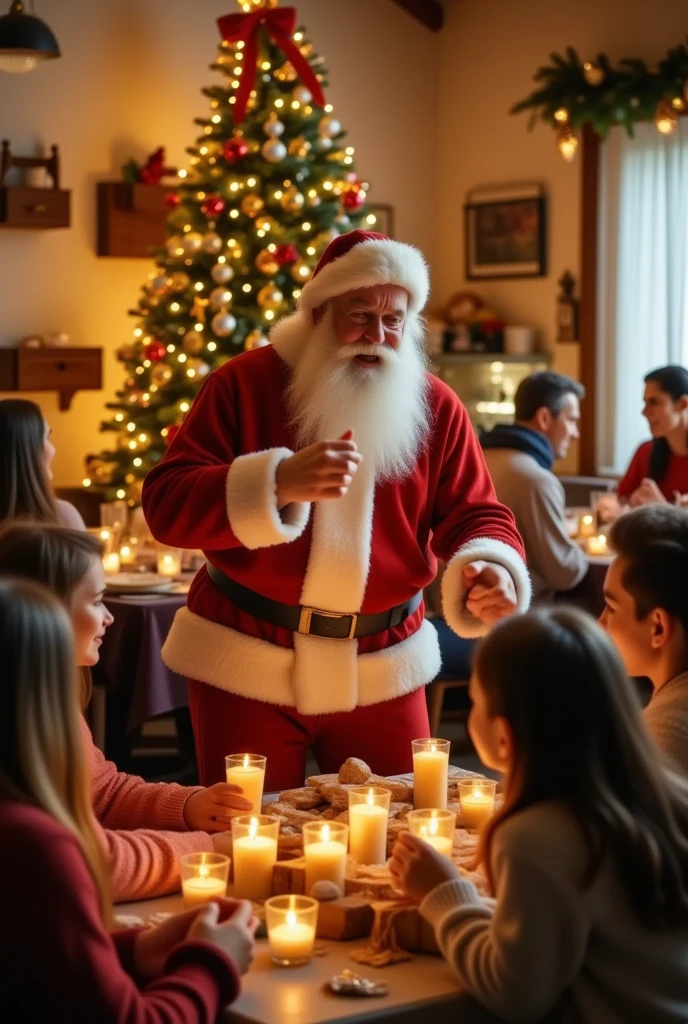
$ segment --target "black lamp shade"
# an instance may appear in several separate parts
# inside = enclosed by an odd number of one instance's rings
[[[8,59],[26,59],[30,68],[40,61],[61,57],[56,37],[45,23],[33,15],[25,13],[21,2],[17,0],[12,3],[9,13],[0,17],[0,70]]]

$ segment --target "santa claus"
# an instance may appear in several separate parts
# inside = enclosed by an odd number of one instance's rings
[[[411,740],[429,735],[424,687],[441,669],[436,630],[424,618],[422,590],[435,577],[438,557],[449,564],[442,583],[445,619],[460,636],[479,637],[495,620],[528,606],[530,590],[521,541],[510,512],[498,503],[468,416],[454,392],[426,371],[421,313],[428,294],[428,269],[418,250],[375,233],[355,231],[333,240],[302,292],[297,312],[275,325],[269,346],[242,354],[208,377],[163,460],[146,476],[142,504],[153,536],[169,545],[203,549],[208,563],[194,578],[186,607],[178,612],[162,653],[168,666],[187,677],[201,782],[207,785],[224,778],[224,755],[244,750],[267,755],[267,788],[276,789],[302,785],[309,746],[323,772],[335,772],[346,757],[359,756],[380,775],[406,771],[411,767]]]

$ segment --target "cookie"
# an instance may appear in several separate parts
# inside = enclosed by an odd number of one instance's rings
[[[322,786],[321,793],[324,799],[334,808],[340,810],[344,810],[348,808],[348,794],[350,790],[357,788],[355,785],[346,785],[337,783],[327,783]]]
[[[391,802],[390,804],[389,815],[391,819],[404,820],[408,814],[413,808],[412,804],[408,802]]]
[[[338,777],[338,781],[342,784],[363,785],[367,783],[372,773],[370,768],[363,760],[356,758],[348,758],[345,763],[341,766]]]
[[[311,787],[306,786],[300,788],[283,791],[279,794],[279,802],[287,803],[297,809],[304,810],[311,810],[317,807],[323,803],[322,797],[318,791]]]
[[[306,785],[317,790],[320,790],[322,786],[328,783],[338,783],[338,774],[325,774],[323,775],[319,775],[308,777],[306,780]]]
[[[413,798],[413,786],[408,782],[372,775],[367,780],[366,785],[382,788],[389,790],[391,794],[391,799],[395,802],[412,802]]]
[[[285,818],[288,824],[295,825],[301,825],[308,821],[318,820],[320,816],[310,811],[302,810],[296,808],[288,803],[279,801],[269,805],[270,809],[269,814],[274,815],[278,815]]]

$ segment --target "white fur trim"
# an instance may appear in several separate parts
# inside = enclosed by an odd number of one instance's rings
[[[270,342],[282,360],[292,369],[296,366],[303,349],[308,341],[313,330],[313,323],[302,310],[297,311],[280,319],[270,330]]]
[[[293,683],[294,652],[210,621],[183,608],[178,611],[162,650],[165,664],[178,673],[239,695],[273,704],[294,707],[303,714],[325,714],[350,710],[354,707],[379,703],[410,693],[434,679],[440,670],[441,664],[437,632],[429,621],[424,621],[420,629],[410,637],[398,644],[381,651],[357,656],[357,694],[340,694],[332,685],[320,662],[312,662],[315,675],[306,688],[308,700],[298,702]],[[295,639],[318,640],[334,653],[355,642],[299,637]]]
[[[227,515],[232,530],[242,545],[251,550],[272,546],[292,541],[302,534],[307,524],[310,512],[310,503],[292,503],[280,512],[276,502],[276,471],[279,463],[294,453],[288,448],[274,448],[237,457],[231,465],[227,476],[226,491]]]
[[[465,590],[463,582],[463,568],[471,562],[483,560],[499,564],[506,568],[511,575],[515,585],[517,598],[517,612],[525,612],[529,608],[531,597],[531,583],[525,564],[516,550],[502,541],[490,538],[477,538],[470,541],[458,550],[450,561],[442,579],[442,603],[445,621],[459,635],[466,638],[476,638],[484,635],[487,631],[487,626],[467,611],[465,605]]]
[[[389,284],[404,288],[409,294],[410,311],[420,312],[426,304],[429,291],[429,277],[427,264],[419,250],[407,244],[388,239],[382,240],[372,239],[353,246],[348,252],[328,264],[303,287],[298,307],[309,313],[330,299],[353,289]]]

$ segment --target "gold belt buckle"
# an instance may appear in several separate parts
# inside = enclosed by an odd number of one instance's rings
[[[313,615],[337,619],[347,618],[351,618],[351,625],[348,636],[344,639],[354,639],[358,617],[358,613],[335,613],[309,607],[301,606],[298,627],[298,632],[301,634],[310,635],[310,628]]]

